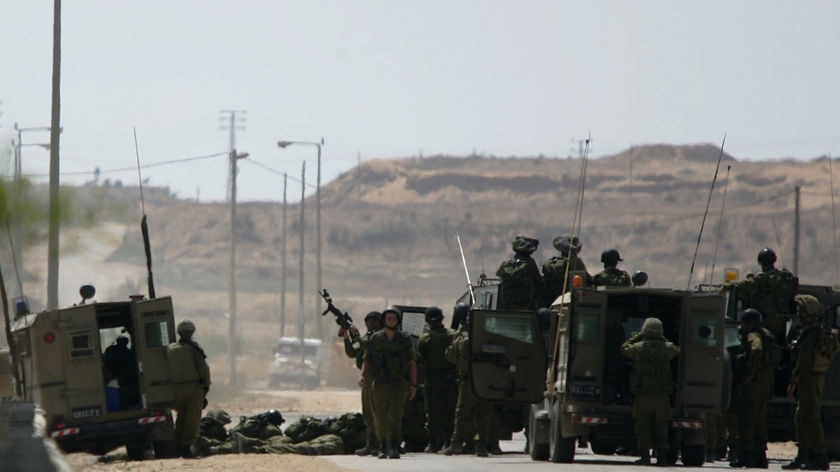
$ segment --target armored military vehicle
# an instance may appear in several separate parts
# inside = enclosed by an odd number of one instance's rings
[[[156,457],[174,457],[173,422],[170,408],[174,403],[174,391],[166,358],[166,346],[176,340],[172,301],[170,297],[146,299],[142,296],[132,296],[130,300],[111,302],[93,302],[86,300],[95,294],[91,286],[82,288],[83,302],[68,308],[47,310],[40,313],[23,315],[15,320],[11,328],[18,365],[20,396],[23,401],[37,403],[45,413],[47,420],[47,432],[65,452],[87,452],[100,455],[124,445],[130,458],[140,460],[153,452]],[[128,338],[128,357],[124,358],[118,374],[109,362],[109,346],[115,345],[118,337]]]
[[[640,329],[645,317],[656,317],[662,320],[666,337],[681,347],[681,354],[672,361],[676,389],[671,397],[672,415],[668,430],[672,453],[680,455],[683,465],[700,466],[705,460],[706,413],[720,410],[728,401],[728,367],[724,359],[724,297],[719,294],[637,287],[601,289],[575,288],[559,298],[549,313],[496,310],[494,306],[494,285],[492,281],[473,288],[475,303],[470,315],[472,387],[478,397],[499,405],[528,405],[527,424],[528,449],[532,459],[572,463],[577,445],[589,445],[595,454],[613,454],[618,450],[633,451],[636,447],[633,429],[632,399],[629,390],[630,361],[622,357],[618,347]]]
[[[773,391],[768,407],[767,423],[769,441],[795,441],[794,417],[796,406],[795,400],[787,398],[786,389],[790,379],[793,366],[791,360],[789,349],[785,349],[776,370]],[[825,377],[825,383],[822,396],[821,416],[830,457],[840,458],[840,356],[834,356]],[[840,292],[828,286],[800,284],[797,293],[812,295],[821,301],[825,310],[822,322],[826,328],[840,328]],[[727,294],[726,348],[734,360],[740,350],[741,342],[738,331],[739,316],[745,307],[745,297],[736,290]],[[799,327],[798,319],[790,317],[787,322],[785,330],[785,339],[789,340]],[[785,347],[786,341],[779,342],[781,347]]]

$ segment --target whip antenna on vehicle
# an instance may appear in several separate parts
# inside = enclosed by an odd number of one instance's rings
[[[831,154],[829,152],[828,157],[830,179],[830,188],[832,208],[832,218],[833,224],[834,244],[835,266],[836,284],[840,283],[840,270],[838,267],[838,240],[837,233],[836,210],[833,186],[833,178]],[[798,252],[795,256],[795,260],[798,261]],[[795,267],[794,270],[799,269]],[[798,225],[797,230],[798,232]]]
[[[460,234],[456,233],[456,237],[458,244],[463,265],[467,281],[467,284],[470,295],[470,305],[472,305],[475,301],[474,293],[472,284],[470,278],[464,252],[460,238]]]
[[[719,156],[707,201],[706,207],[704,212],[698,237],[690,269],[686,290],[690,290],[693,273],[698,252],[706,219],[709,209],[710,203],[719,171],[720,164],[722,159],[726,135],[725,133],[723,139],[721,146]]]
[[[153,280],[151,252],[145,207],[142,176],[140,163],[138,142],[137,137],[136,128],[133,128],[138,175],[139,185],[141,200],[142,217],[141,222],[141,229],[143,240],[147,266],[149,299],[156,298]]]
[[[574,211],[572,228],[569,247],[566,256],[567,260],[571,260],[572,248],[571,242],[574,238],[579,236],[581,225],[584,198],[586,174],[587,170],[591,139],[591,132],[585,141],[585,146],[581,162],[581,168],[579,178],[577,199]],[[565,293],[568,289],[568,279],[571,264],[566,263],[565,272],[563,276],[563,284],[561,293]]]
[[[709,284],[712,285],[713,283],[715,271],[715,267],[719,241],[720,241],[723,224],[723,220],[724,210],[730,174],[731,165],[727,165],[727,174],[724,189],[719,218],[718,228],[716,237],[711,268],[711,275],[709,279]]]

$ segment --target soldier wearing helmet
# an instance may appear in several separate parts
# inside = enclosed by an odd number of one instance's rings
[[[823,332],[820,319],[824,313],[823,305],[813,295],[795,295],[796,313],[803,326],[792,343],[793,368],[790,383],[787,388],[787,396],[792,399],[796,398],[797,402],[795,417],[795,424],[798,454],[791,462],[782,466],[783,469],[829,470],[826,442],[820,414],[822,393],[825,382],[825,374],[830,362],[830,356],[821,355],[818,345]]]
[[[737,297],[743,301],[745,307],[754,308],[762,313],[764,321],[768,328],[774,335],[778,344],[784,344],[787,320],[792,316],[795,310],[793,298],[798,288],[798,278],[785,268],[779,269],[774,266],[778,258],[773,248],[765,247],[758,252],[757,261],[761,268],[760,272],[741,281],[728,282],[721,287],[721,292],[735,291]]]
[[[372,376],[366,376],[364,384],[361,389],[362,411],[367,434],[365,446],[354,451],[358,456],[379,455],[379,447],[375,431],[373,411],[373,394]],[[360,341],[358,347],[354,347],[351,338],[351,333],[340,330],[339,334],[343,336],[346,355],[355,358],[357,368],[361,369],[364,361],[364,352],[370,341],[372,335],[382,328],[382,314],[378,311],[370,311],[365,315],[364,320],[367,331],[364,335],[360,336],[356,332],[354,337]]]
[[[634,428],[641,457],[635,463],[646,465],[651,464],[650,449],[652,445],[655,449],[657,465],[672,465],[668,436],[668,423],[671,413],[669,396],[673,390],[673,378],[670,361],[680,353],[679,347],[666,339],[662,323],[658,318],[650,317],[644,321],[640,332],[625,341],[620,347],[620,353],[634,362],[630,376],[630,388],[634,398],[633,402]]]
[[[166,354],[171,373],[172,381],[175,387],[175,404],[173,408],[178,414],[176,420],[174,437],[181,457],[188,458],[197,458],[192,449],[198,435],[201,416],[201,411],[211,382],[209,369],[204,351],[193,339],[193,335],[196,329],[194,323],[189,320],[182,320],[176,327],[179,337],[178,341],[167,346]]]
[[[613,248],[602,251],[601,260],[604,268],[601,272],[595,275],[592,279],[592,286],[619,287],[629,287],[631,284],[631,278],[628,272],[617,268],[618,262],[623,261],[618,250]]]
[[[443,325],[444,314],[440,308],[434,306],[426,309],[425,314],[425,320],[429,327],[427,331],[421,335],[417,343],[418,364],[423,374],[423,396],[426,416],[425,429],[429,441],[426,451],[435,453],[445,446],[451,436],[457,396],[457,380],[455,366],[445,357],[445,351],[452,339],[452,332]]]
[[[511,242],[514,255],[502,263],[495,273],[500,279],[499,294],[497,304],[497,309],[516,309],[529,310],[537,308],[544,297],[544,286],[539,267],[531,255],[538,248],[539,240],[519,235]]]
[[[763,317],[761,312],[753,308],[748,308],[739,315],[740,322],[739,331],[741,342],[741,348],[735,363],[735,373],[736,387],[739,391],[739,402],[736,407],[738,412],[737,422],[739,442],[738,459],[730,463],[731,467],[767,468],[766,448],[767,440],[767,429],[766,420],[769,396],[775,377],[775,367],[771,362],[771,351],[774,342],[772,333],[763,327]]]
[[[402,419],[406,399],[410,401],[415,397],[417,386],[417,374],[415,354],[410,337],[400,329],[402,313],[399,308],[392,306],[383,311],[383,320],[384,328],[372,335],[365,351],[361,378],[358,384],[364,388],[368,376],[372,377],[374,422],[380,450],[379,458],[400,458],[399,448],[402,438]]]
[[[553,239],[553,246],[558,250],[559,254],[552,257],[543,263],[542,271],[546,297],[546,305],[551,305],[558,296],[569,291],[573,282],[567,278],[569,273],[573,271],[584,272],[584,285],[589,285],[591,277],[588,273],[585,265],[578,255],[583,246],[578,236],[566,235],[559,235]]]

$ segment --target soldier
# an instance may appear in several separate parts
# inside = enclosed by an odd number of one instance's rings
[[[453,336],[451,344],[446,349],[446,356],[449,361],[456,365],[459,377],[457,402],[456,406],[454,427],[449,446],[442,451],[445,455],[464,454],[464,444],[473,438],[474,433],[477,433],[478,439],[475,444],[476,456],[485,457],[489,455],[488,445],[495,441],[491,436],[493,427],[494,413],[492,404],[479,400],[473,395],[470,384],[469,369],[469,326],[469,306],[459,304],[453,317],[461,320],[461,327]]]
[[[601,261],[604,266],[604,270],[594,276],[592,280],[592,285],[596,286],[619,287],[631,285],[631,277],[627,272],[617,268],[617,263],[623,261],[617,249],[607,249],[602,252]]]
[[[546,296],[546,306],[550,306],[558,296],[562,294],[565,286],[566,293],[571,289],[572,280],[566,280],[567,272],[580,271],[584,272],[584,285],[590,284],[591,277],[588,273],[585,265],[578,255],[582,248],[582,244],[578,237],[569,235],[560,235],[553,239],[553,246],[559,251],[559,255],[553,256],[543,264],[542,270]]]
[[[405,402],[414,398],[417,387],[417,374],[415,356],[410,337],[400,329],[401,313],[399,309],[393,306],[383,311],[383,320],[384,328],[372,335],[365,351],[361,377],[358,383],[360,387],[364,388],[367,376],[372,376],[374,422],[380,450],[379,458],[401,458],[399,449],[402,436],[402,419]]]
[[[355,357],[357,368],[361,369],[364,361],[364,351],[372,335],[382,328],[382,314],[377,311],[371,311],[365,316],[364,320],[367,331],[362,337],[358,332],[352,334],[359,342],[358,348],[353,346],[350,333],[342,328],[339,333],[344,339],[345,352],[350,357]],[[361,390],[362,411],[367,434],[367,440],[365,446],[354,451],[358,456],[379,455],[379,447],[377,443],[373,414],[372,381],[372,376],[367,376],[364,385]]]
[[[758,310],[750,308],[743,311],[740,317],[741,324],[739,330],[742,343],[741,352],[736,359],[735,379],[739,387],[739,403],[737,411],[737,419],[739,443],[737,460],[729,463],[730,467],[767,468],[766,448],[767,442],[766,416],[774,378],[774,368],[770,361],[770,354],[772,334],[762,327],[762,315]]]
[[[177,413],[174,435],[175,442],[178,448],[180,456],[186,458],[197,458],[191,449],[197,437],[205,398],[210,386],[210,372],[203,349],[192,339],[196,327],[189,319],[179,322],[176,328],[179,338],[177,342],[169,344],[166,349],[166,354],[175,390],[175,403],[173,408]]]
[[[106,349],[103,356],[103,360],[108,378],[117,379],[119,386],[120,400],[121,408],[126,409],[130,408],[139,403],[138,377],[136,357],[133,351],[128,347],[129,339],[125,334],[121,334],[116,338],[115,342]]]
[[[815,297],[808,295],[795,295],[796,314],[802,323],[802,328],[792,345],[792,353],[794,365],[789,386],[787,388],[787,398],[797,398],[795,421],[798,455],[789,463],[781,467],[786,470],[802,468],[809,470],[829,470],[826,441],[820,415],[821,397],[825,379],[825,374],[830,362],[830,357],[819,353],[818,344],[822,330],[820,319],[824,312],[822,305]]]
[[[426,417],[426,431],[429,441],[426,452],[437,453],[451,437],[457,396],[457,379],[455,367],[445,356],[445,351],[452,339],[452,334],[443,324],[444,315],[439,307],[430,307],[425,312],[425,320],[429,326],[429,330],[420,337],[417,344],[418,358],[423,374],[424,384],[423,388]]]
[[[672,465],[668,439],[668,423],[671,411],[669,395],[673,392],[673,380],[670,361],[680,353],[680,348],[665,338],[662,322],[658,319],[651,317],[645,320],[640,331],[622,344],[619,349],[623,355],[633,360],[633,366],[630,378],[630,389],[634,397],[633,405],[634,427],[638,448],[642,453],[636,464],[650,465],[650,447],[655,444],[657,465]]]
[[[536,262],[530,255],[538,248],[539,240],[522,236],[517,236],[512,243],[514,254],[511,258],[503,262],[495,274],[500,277],[499,298],[497,305],[498,309],[520,309],[527,310],[536,309],[543,299],[543,280]]]
[[[776,255],[772,248],[766,247],[758,253],[757,260],[762,270],[757,274],[742,281],[725,283],[721,288],[721,292],[730,291],[737,289],[743,298],[746,308],[754,308],[761,312],[766,325],[773,334],[780,345],[784,344],[787,319],[794,313],[793,298],[798,288],[798,278],[786,269],[775,269]]]

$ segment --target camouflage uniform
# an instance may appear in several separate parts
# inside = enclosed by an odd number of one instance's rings
[[[620,347],[621,353],[634,361],[630,379],[630,389],[634,397],[633,401],[634,429],[637,440],[637,447],[643,452],[639,463],[650,463],[649,451],[652,445],[656,447],[657,465],[670,465],[670,457],[668,437],[668,423],[671,413],[671,409],[669,396],[673,390],[673,378],[669,361],[680,353],[679,347],[667,340],[664,336],[661,322],[655,318],[647,318],[644,323],[641,332],[624,342]],[[655,439],[650,438],[652,432]]]
[[[166,354],[175,390],[175,404],[173,408],[177,413],[174,435],[175,442],[181,455],[187,457],[192,457],[191,447],[197,438],[205,396],[210,384],[210,373],[204,352],[192,339],[192,334],[195,330],[193,323],[186,320],[178,324],[179,341],[168,345],[166,349]]]
[[[476,445],[476,454],[482,456],[488,456],[488,445],[496,440],[492,435],[493,429],[494,413],[492,404],[478,399],[473,395],[470,384],[469,368],[469,338],[467,328],[461,328],[453,337],[452,342],[446,350],[446,357],[457,366],[459,378],[454,428],[450,442],[450,446],[443,451],[446,455],[459,454],[463,453],[463,445],[471,439],[475,433],[478,438]]]
[[[552,257],[543,263],[542,270],[547,305],[551,305],[557,297],[562,294],[565,277],[567,272],[579,271],[586,272],[585,276],[584,284],[589,284],[591,278],[588,274],[584,262],[577,255],[573,255],[568,259],[564,253],[560,255]],[[567,292],[571,290],[572,281],[568,280],[565,287]]]
[[[409,393],[409,387],[417,388],[409,384],[411,369],[415,362],[415,356],[410,337],[405,333],[396,329],[392,339],[388,339],[388,327],[373,334],[365,351],[364,375],[372,376],[374,421],[377,437],[380,443],[380,451],[386,452],[389,457],[398,458],[398,449],[402,436],[402,422],[404,406]]]
[[[374,454],[378,454],[378,447],[374,423],[373,402],[373,376],[366,376],[361,391],[361,396],[362,412],[367,431],[366,444],[355,452],[360,455]],[[347,335],[344,339],[345,353],[350,357],[355,358],[357,368],[361,369],[364,359],[364,351],[375,331],[369,331],[359,338],[359,347],[355,348]]]
[[[429,442],[429,452],[437,452],[452,435],[453,425],[457,395],[457,389],[455,365],[445,358],[445,350],[451,344],[452,334],[445,326],[437,325],[421,336],[417,344],[417,348],[420,366],[422,370],[424,386],[423,391],[425,410],[425,427]]]
[[[738,460],[729,464],[735,467],[744,467],[765,466],[766,460],[767,428],[766,424],[767,410],[774,380],[774,368],[769,361],[770,337],[773,335],[762,327],[741,327],[742,351],[736,361],[736,380],[739,385],[739,401],[737,415],[739,447]]]
[[[603,271],[595,275],[592,280],[592,286],[612,286],[616,287],[625,286],[631,286],[631,277],[627,272],[615,267],[605,267]]]
[[[774,267],[768,267],[757,274],[740,281],[727,283],[722,288],[723,292],[737,290],[743,299],[745,308],[754,308],[762,313],[764,321],[769,329],[774,335],[778,343],[783,344],[787,320],[793,313],[793,308],[790,303],[798,285],[798,278],[785,269],[778,269]]]
[[[522,236],[517,236],[512,244],[514,256],[503,262],[496,271],[496,275],[501,279],[497,304],[497,309],[516,309],[529,310],[537,308],[542,301],[544,294],[543,280],[538,265],[530,255],[538,248],[539,240]],[[524,274],[517,269],[515,277],[508,277],[507,267],[519,267],[524,263]]]

